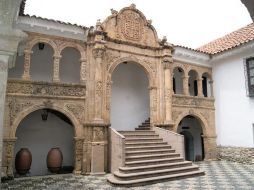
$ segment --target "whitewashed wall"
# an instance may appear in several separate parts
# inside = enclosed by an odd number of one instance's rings
[[[28,148],[32,155],[32,163],[30,172],[32,176],[35,175],[44,175],[48,174],[46,162],[46,158],[49,150],[54,147],[59,147],[63,154],[63,166],[74,166],[74,128],[70,125],[59,118],[53,114],[49,113],[47,121],[42,121],[41,116],[41,111],[39,110],[28,115],[20,124],[17,130],[16,134],[17,140],[15,146],[15,154],[22,148]],[[15,167],[14,170],[15,173]]]
[[[148,88],[149,84],[146,74],[143,68],[133,63],[126,64],[119,64],[113,73],[112,79],[113,83],[112,87],[111,114],[111,126],[117,130],[132,130],[144,121],[149,117],[149,92]]]
[[[243,59],[250,56],[254,56],[254,48],[253,50],[233,56],[231,56],[223,60],[217,61],[213,63],[213,75],[214,85],[216,116],[217,140],[217,145],[229,146],[233,146],[254,147],[253,139],[253,135],[254,111],[254,98],[247,97],[246,94],[245,77],[244,72]]]

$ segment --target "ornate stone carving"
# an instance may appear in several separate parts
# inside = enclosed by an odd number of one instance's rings
[[[206,108],[209,109],[213,109],[214,107],[214,100],[212,99],[202,98],[183,96],[174,95],[173,98],[172,102],[173,106],[187,106],[195,108],[200,107]]]
[[[120,53],[119,52],[115,52],[107,51],[105,55],[105,60],[107,64],[106,69],[108,71],[110,67],[111,64],[114,64],[112,63],[120,57]]]
[[[104,141],[104,127],[94,127],[93,130],[93,141]]]
[[[8,64],[6,63],[2,63],[1,61],[0,68],[0,72],[5,71],[8,69]]]
[[[55,82],[59,82],[60,81],[59,74],[59,67],[61,56],[54,55],[56,56],[54,56],[53,71],[53,81]]]
[[[121,15],[119,19],[121,19],[121,32],[126,39],[134,41],[140,41],[144,32],[144,26],[143,21],[141,17],[138,13],[135,12],[130,10],[125,10]]]
[[[87,76],[87,72],[88,72],[87,68],[87,64],[86,59],[81,59],[80,62],[80,80],[84,82],[85,80],[86,82]]]
[[[68,110],[72,112],[75,117],[81,122],[83,121],[84,112],[85,110],[84,106],[83,106],[79,104],[66,104],[65,106]]]
[[[101,96],[103,92],[102,85],[102,81],[97,81],[96,84],[96,95]]]
[[[29,101],[25,100],[19,101],[15,98],[10,98],[9,101],[9,105],[8,103],[9,109],[10,111],[9,112],[10,122],[11,126],[18,113],[22,112],[25,109],[33,105],[33,103]]]
[[[40,96],[66,96],[81,97],[85,97],[86,91],[86,90],[85,86],[75,85],[54,84],[50,83],[38,82],[29,83],[20,81],[8,81],[7,89],[7,93],[10,94],[17,94],[15,95],[26,94]]]
[[[80,174],[82,169],[82,165],[83,151],[83,143],[84,139],[82,138],[75,138],[75,173],[76,173]]]
[[[4,150],[3,153],[4,151],[4,156],[5,156],[3,160],[4,161],[3,166],[6,166],[7,168],[6,174],[7,176],[11,176],[12,178],[13,174],[13,168],[12,166],[14,154],[14,150],[15,140],[17,139],[12,139],[8,140],[4,140],[3,146]]]

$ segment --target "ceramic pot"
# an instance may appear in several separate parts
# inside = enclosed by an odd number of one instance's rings
[[[53,173],[58,173],[60,170],[62,166],[63,156],[61,151],[60,148],[50,148],[52,149],[48,152],[47,159],[47,166],[50,172],[51,171]]]
[[[27,149],[29,148],[21,148],[17,153],[15,159],[15,168],[18,174],[23,175],[24,175],[29,172],[31,165],[32,161],[32,157],[31,152]]]

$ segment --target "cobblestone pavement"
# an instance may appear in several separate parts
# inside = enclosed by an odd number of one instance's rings
[[[107,175],[101,176],[76,176],[71,174],[50,176],[38,177],[16,178],[15,180],[11,180],[1,184],[1,190],[7,190],[11,189],[20,190],[73,190],[108,190],[115,189],[120,190],[124,189],[147,190],[166,190],[170,189],[174,190],[181,189],[187,190],[188,189],[208,189],[212,189],[221,190],[221,189],[254,190],[254,165],[245,165],[237,163],[232,162],[220,161],[213,161],[211,162],[202,162],[198,163],[201,170],[205,171],[206,175],[205,176],[190,178],[185,179],[176,181],[172,181],[143,186],[139,187],[127,188],[114,187],[107,182],[106,179]]]

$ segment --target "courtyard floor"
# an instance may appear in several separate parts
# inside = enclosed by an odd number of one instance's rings
[[[216,189],[216,190],[220,189],[254,190],[254,165],[246,165],[232,162],[220,161],[212,161],[210,162],[201,162],[197,163],[200,167],[201,170],[205,171],[206,175],[204,176],[185,179],[176,181],[172,181],[143,186],[139,187],[127,188],[114,187],[108,183],[106,179],[107,175],[99,176],[77,176],[70,174],[49,176],[37,177],[18,178],[2,183],[0,189],[5,190],[13,189],[18,190],[61,190],[107,190],[115,189],[119,190],[123,189],[148,190],[166,190],[170,189],[174,190],[181,189],[187,190],[188,189]]]

